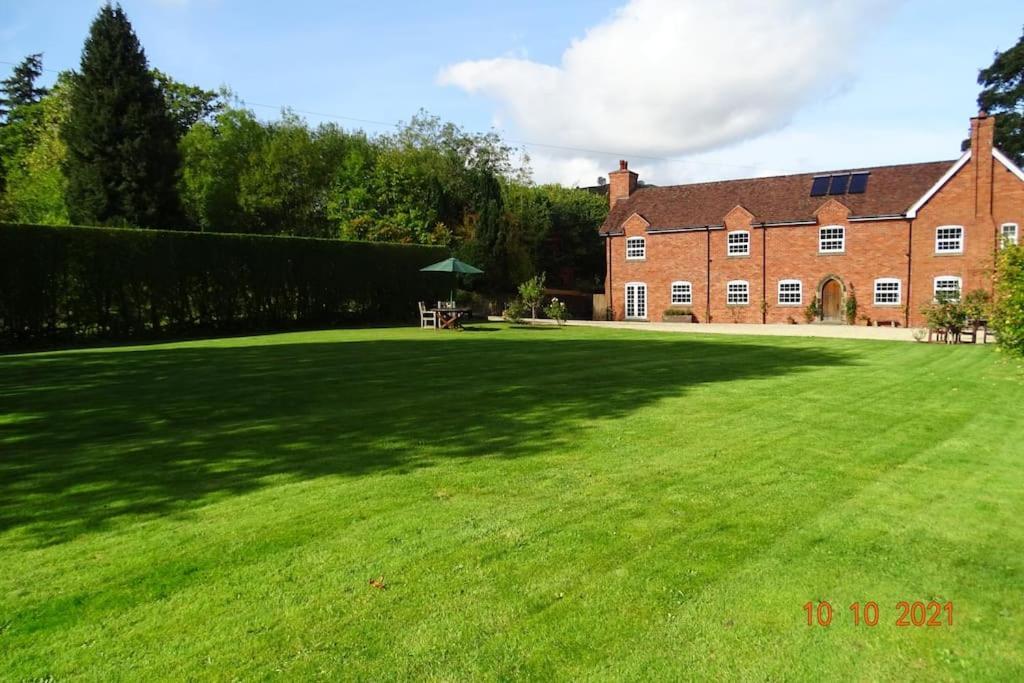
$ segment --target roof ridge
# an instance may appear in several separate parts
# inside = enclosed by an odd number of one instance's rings
[[[674,184],[670,185],[646,185],[637,188],[636,192],[646,189],[671,189],[675,188],[701,186],[748,181],[762,181],[783,178],[793,178],[805,176],[821,176],[846,173],[869,172],[884,169],[898,168],[912,166],[924,166],[932,164],[955,164],[959,159],[937,160],[921,162],[911,162],[864,167],[854,167],[822,171],[780,174],[768,176],[758,176]]]

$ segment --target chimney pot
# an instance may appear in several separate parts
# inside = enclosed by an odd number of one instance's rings
[[[619,169],[622,170],[627,170],[628,168],[628,164],[627,160],[620,160],[619,163]]]

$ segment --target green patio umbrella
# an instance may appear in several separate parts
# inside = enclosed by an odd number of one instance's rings
[[[485,272],[471,265],[454,258],[449,258],[442,261],[432,264],[420,269],[421,272],[440,272],[456,274],[481,274]],[[454,300],[451,289],[449,298],[450,302]]]

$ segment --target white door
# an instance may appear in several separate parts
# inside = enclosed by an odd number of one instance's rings
[[[625,295],[625,312],[626,318],[647,319],[647,286],[643,283],[627,283]]]

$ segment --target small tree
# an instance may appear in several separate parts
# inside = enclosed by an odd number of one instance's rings
[[[966,326],[968,317],[963,304],[959,300],[957,295],[947,292],[937,294],[935,301],[923,307],[922,312],[930,328],[939,329],[946,329],[955,334],[959,332]]]
[[[995,282],[996,292],[992,320],[1000,347],[1018,355],[1024,355],[1024,246],[1007,246],[1000,253],[997,265]]]
[[[544,296],[545,274],[540,274],[519,285],[518,289],[519,297],[523,305],[531,309],[531,318],[536,318],[536,310],[540,305]]]
[[[981,289],[976,289],[967,293],[963,299],[963,308],[969,321],[987,320],[991,314],[991,296],[988,291]]]

